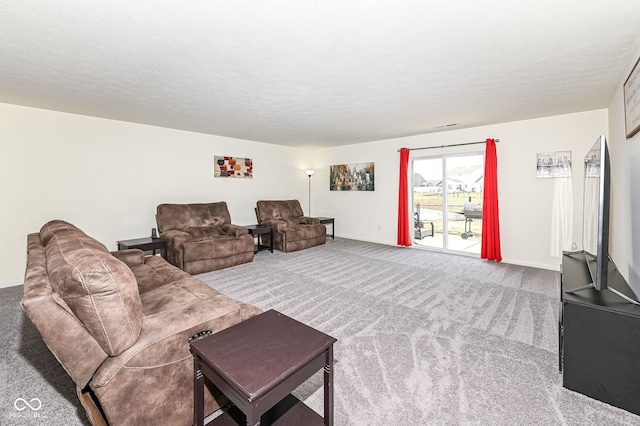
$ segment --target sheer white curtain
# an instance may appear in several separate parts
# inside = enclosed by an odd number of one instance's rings
[[[554,178],[554,189],[552,205],[551,230],[551,241],[550,252],[551,256],[561,257],[563,250],[571,250],[573,231],[573,204],[572,181],[568,176],[567,178]]]

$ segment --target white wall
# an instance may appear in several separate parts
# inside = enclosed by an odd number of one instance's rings
[[[313,167],[317,172],[312,178],[312,216],[335,216],[337,236],[395,245],[396,227],[399,147],[435,146],[482,140],[488,137],[499,138],[498,151],[502,245],[504,262],[558,269],[559,259],[550,255],[550,208],[553,181],[535,178],[537,152],[572,150],[574,161],[581,158],[599,135],[607,131],[607,110],[601,110],[425,135],[310,151],[299,149],[5,104],[0,104],[0,142],[1,216],[3,243],[0,247],[0,287],[21,284],[25,270],[26,234],[37,231],[49,220],[58,218],[70,221],[112,249],[116,249],[116,240],[147,236],[155,225],[155,207],[161,202],[192,202],[227,201],[234,224],[255,223],[254,206],[258,199],[298,198],[306,212],[308,199],[308,179],[303,170]],[[374,192],[329,192],[329,165],[371,161],[376,165],[376,188]],[[254,178],[249,180],[213,179],[213,155],[229,155],[254,158]],[[582,169],[574,166],[574,239],[580,243],[582,180]]]
[[[610,126],[609,135],[612,179],[611,186],[610,254],[620,271],[637,295],[640,295],[640,220],[640,156],[640,132],[630,139],[626,139],[623,85],[637,60],[640,55],[639,49],[622,80],[609,107],[609,120]]]
[[[335,216],[338,236],[389,244],[396,244],[399,147],[411,148],[481,141],[491,137],[500,139],[497,149],[498,154],[499,202],[501,225],[501,240],[503,261],[513,263],[552,269],[559,269],[560,258],[551,256],[550,243],[551,205],[554,179],[536,179],[536,153],[541,152],[569,150],[573,152],[574,167],[572,180],[574,196],[574,241],[581,243],[582,211],[582,188],[583,172],[580,161],[599,135],[608,133],[608,119],[606,109],[453,131],[318,150],[313,160],[313,166],[317,171],[312,180],[312,211],[314,215]],[[329,165],[375,161],[375,192],[349,192],[329,191]],[[468,150],[477,151],[478,146],[469,146]],[[422,156],[426,151],[418,151]]]
[[[76,225],[112,250],[116,249],[116,240],[148,236],[155,225],[155,207],[162,202],[202,202],[227,201],[234,224],[255,224],[254,206],[258,199],[299,198],[303,206],[307,199],[308,180],[304,172],[308,151],[299,149],[57,112],[5,104],[0,104],[0,187],[2,238],[0,249],[0,287],[23,283],[26,259],[26,234],[38,231],[43,224],[52,219],[64,219]],[[253,158],[254,162],[254,179],[233,179],[213,178],[213,155],[228,155]]]

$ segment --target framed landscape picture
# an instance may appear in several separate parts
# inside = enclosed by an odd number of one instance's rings
[[[537,178],[558,178],[571,177],[572,155],[572,151],[559,151],[555,152],[537,153]]]
[[[374,167],[375,163],[372,162],[368,163],[363,163],[334,165],[330,166],[330,191],[374,191],[375,174]]]

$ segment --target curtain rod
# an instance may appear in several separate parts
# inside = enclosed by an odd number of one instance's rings
[[[455,144],[443,145],[439,146],[427,147],[413,148],[409,148],[409,151],[418,150],[432,149],[439,148],[452,147],[470,145],[479,144],[483,144],[487,142],[485,141],[477,141],[479,142],[474,142]],[[495,142],[498,143],[501,141],[499,139],[495,139]],[[398,149],[398,152],[400,152],[400,149]]]

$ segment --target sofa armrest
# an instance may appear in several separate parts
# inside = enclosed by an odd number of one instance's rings
[[[307,224],[311,225],[320,224],[320,219],[319,219],[315,217],[311,217],[301,216],[303,217],[299,217],[298,220],[300,224]]]
[[[52,291],[47,271],[45,249],[40,243],[39,234],[29,234],[28,239],[28,254],[23,296],[20,302],[22,309],[41,335],[46,345],[75,383],[81,388],[85,386],[108,355],[101,347],[62,299]]]
[[[230,236],[237,237],[241,236],[242,235],[248,234],[248,229],[244,227],[238,225],[230,224],[222,224],[221,228],[225,234]]]
[[[257,307],[231,299],[225,295],[220,294],[195,304],[184,305],[176,309],[161,312],[145,317],[138,341],[119,356],[110,358],[104,362],[93,378],[91,386],[94,390],[106,386],[124,369],[151,370],[192,358],[188,340],[192,336],[201,331],[210,330],[215,333],[247,319],[261,312]]]
[[[124,263],[130,268],[144,264],[144,252],[139,249],[125,249],[127,250],[113,251],[111,253],[112,255]]]
[[[53,293],[48,296],[45,295],[20,301],[23,310],[37,329],[46,345],[75,383],[81,388],[86,385],[104,360],[109,357],[69,308],[61,307],[63,301]]]

